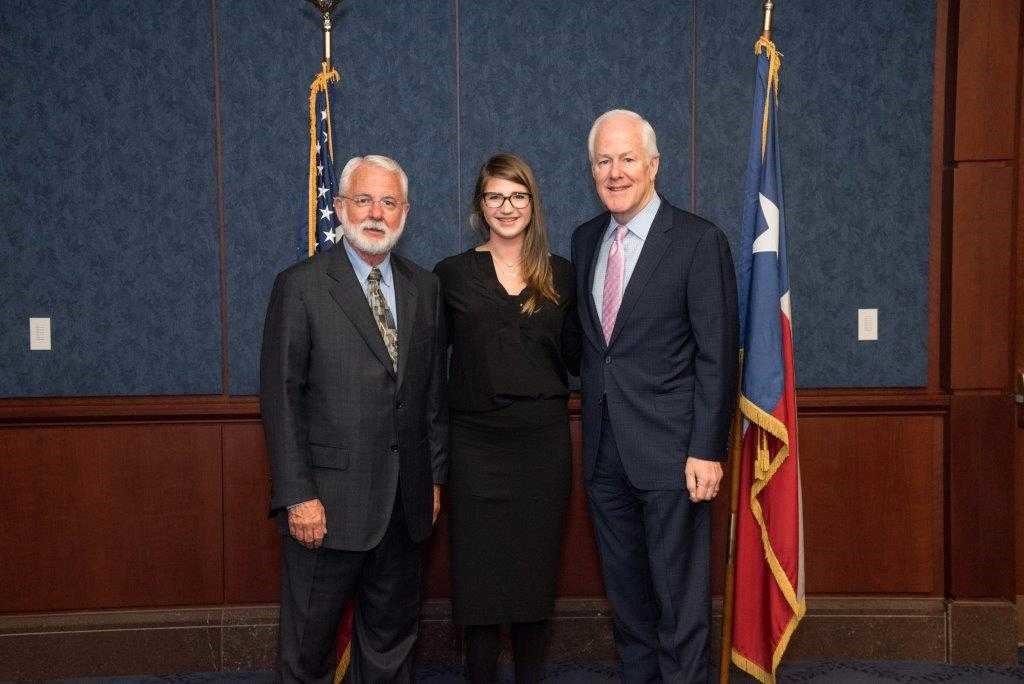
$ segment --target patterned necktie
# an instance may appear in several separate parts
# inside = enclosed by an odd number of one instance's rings
[[[603,289],[602,302],[602,327],[606,342],[609,342],[613,331],[621,302],[625,267],[623,250],[624,246],[624,239],[628,229],[620,224],[616,229],[615,237],[608,254],[606,272]]]
[[[380,286],[382,278],[381,272],[377,267],[373,267],[367,277],[368,286],[368,296],[370,307],[388,352],[392,360],[394,369],[397,373],[397,332],[394,319]]]

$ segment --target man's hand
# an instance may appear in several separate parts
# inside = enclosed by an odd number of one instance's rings
[[[685,479],[690,498],[692,502],[710,501],[717,495],[723,475],[722,463],[691,457],[687,457],[685,465]]]
[[[432,524],[436,524],[437,519],[441,508],[441,486],[435,484],[433,487],[433,501]]]
[[[312,499],[288,508],[288,521],[290,534],[298,541],[308,548],[316,548],[320,546],[326,533],[326,520],[325,511],[319,499]]]

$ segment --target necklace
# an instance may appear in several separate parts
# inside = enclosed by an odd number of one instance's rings
[[[517,269],[522,262],[522,258],[519,259],[513,262],[508,262],[501,258],[497,256],[494,251],[491,251],[492,258],[497,262],[508,270],[512,271]]]

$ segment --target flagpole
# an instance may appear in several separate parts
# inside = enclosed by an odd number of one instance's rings
[[[725,583],[723,602],[721,651],[719,669],[719,684],[728,684],[730,677],[732,642],[734,622],[733,618],[735,563],[736,521],[739,502],[742,437],[742,421],[739,406],[735,409],[731,433],[732,437],[730,487],[730,511]],[[761,37],[771,41],[771,29],[774,0],[763,0],[763,19]],[[739,384],[742,384],[743,352],[741,348],[738,363],[738,372]]]
[[[730,681],[733,618],[735,559],[735,535],[740,485],[740,473],[742,434],[742,421],[739,407],[737,406],[734,413],[731,429],[730,457],[732,461],[730,475],[730,511],[725,583],[723,600],[721,653],[719,668],[719,683],[726,684]],[[742,350],[739,355],[737,376],[740,380],[738,386],[742,381],[743,357]]]
[[[321,14],[322,20],[323,42],[324,47],[322,63],[326,69],[330,70],[331,64],[331,47],[332,13],[343,0],[307,0],[310,4],[314,5]]]

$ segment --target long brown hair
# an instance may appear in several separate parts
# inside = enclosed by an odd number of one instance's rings
[[[527,296],[521,307],[522,312],[529,315],[538,310],[545,299],[555,304],[560,300],[554,286],[554,279],[550,261],[549,245],[539,188],[531,168],[524,160],[514,154],[502,153],[491,157],[480,169],[473,194],[471,222],[485,240],[489,238],[489,228],[481,210],[484,188],[489,179],[498,178],[524,185],[531,196],[531,218],[525,230],[522,252],[522,275],[526,284]]]

